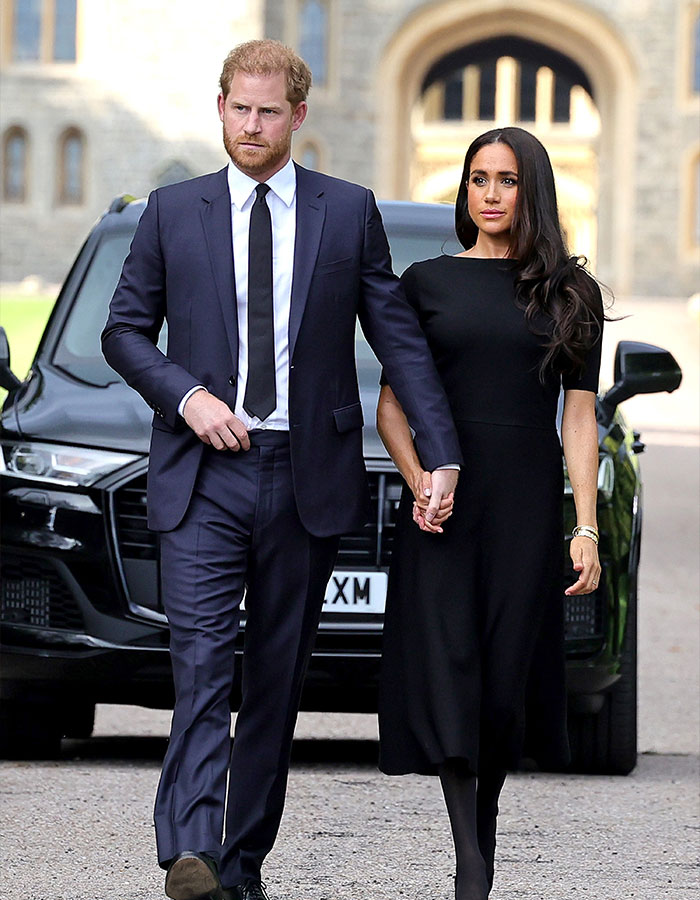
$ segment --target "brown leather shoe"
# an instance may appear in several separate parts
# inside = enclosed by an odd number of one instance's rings
[[[223,900],[224,896],[215,861],[206,855],[192,851],[184,851],[173,858],[168,868],[165,881],[165,894],[173,900]]]

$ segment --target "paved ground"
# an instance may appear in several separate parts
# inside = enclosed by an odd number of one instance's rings
[[[650,445],[644,458],[645,524],[642,559],[640,623],[640,755],[637,770],[627,778],[521,774],[509,778],[503,795],[495,900],[699,900],[700,802],[698,795],[700,624],[698,545],[698,425],[697,324],[682,304],[662,306],[645,301],[630,305],[636,316],[610,328],[606,351],[611,372],[613,333],[661,344],[672,349],[687,373],[683,388],[674,396],[636,398],[625,406],[630,419],[642,427]],[[95,740],[66,742],[60,762],[0,763],[0,838],[2,849],[0,896],[6,900],[151,900],[162,897],[162,878],[154,863],[151,808],[170,715],[123,707],[100,707]],[[446,818],[436,780],[422,777],[386,778],[376,771],[376,725],[372,716],[302,715],[298,729],[287,810],[277,847],[269,859],[267,872],[272,900],[450,900],[452,857]]]

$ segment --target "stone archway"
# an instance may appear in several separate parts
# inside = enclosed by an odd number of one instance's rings
[[[598,243],[597,275],[621,294],[630,289],[631,276],[637,117],[636,76],[627,46],[603,15],[563,0],[446,0],[417,9],[394,35],[382,54],[378,76],[378,120],[376,153],[378,193],[387,198],[406,199],[409,195],[409,181],[413,151],[411,115],[426,74],[436,61],[461,46],[505,34],[516,35],[549,46],[574,60],[589,77],[601,121],[599,152]]]

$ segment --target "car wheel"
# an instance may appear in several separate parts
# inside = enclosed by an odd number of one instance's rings
[[[9,759],[47,759],[54,758],[59,755],[62,729],[53,703],[13,700],[4,700],[0,708],[0,758]]]
[[[637,598],[635,585],[628,595],[630,599],[620,664],[620,677],[605,695],[602,709],[596,714],[572,714],[569,720],[569,737],[572,757],[571,770],[578,772],[619,775],[627,775],[635,768],[637,756]]]
[[[88,739],[92,734],[94,729],[95,719],[95,704],[91,703],[86,703],[63,708],[60,719],[63,735],[68,738],[81,739]]]

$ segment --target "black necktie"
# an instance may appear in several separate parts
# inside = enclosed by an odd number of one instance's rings
[[[273,303],[272,236],[271,219],[265,196],[270,189],[267,184],[259,184],[256,188],[256,198],[251,209],[249,232],[248,302],[248,374],[243,406],[248,414],[264,420],[272,413],[276,406],[275,361]]]

